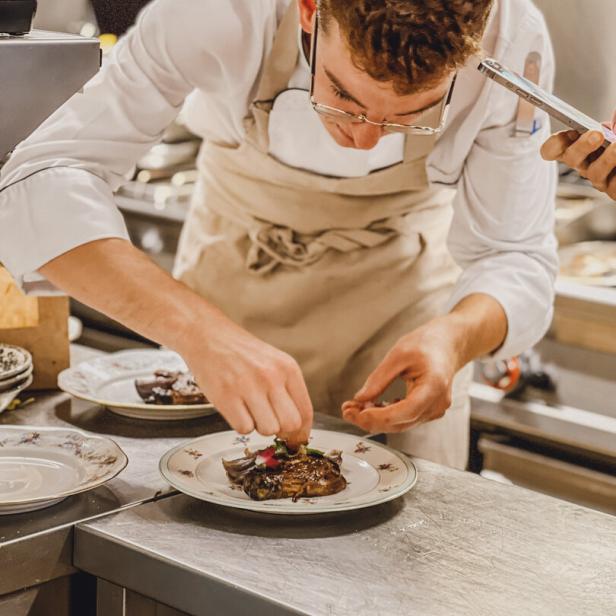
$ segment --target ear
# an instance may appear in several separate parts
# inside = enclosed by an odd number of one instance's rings
[[[314,15],[317,9],[316,0],[297,0],[300,14],[300,24],[302,28],[306,33],[311,34],[313,27]]]

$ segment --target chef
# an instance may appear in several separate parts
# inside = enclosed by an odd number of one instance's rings
[[[35,270],[71,295],[184,356],[201,386],[234,429],[306,439],[314,410],[336,414],[370,432],[387,431],[394,447],[459,469],[466,465],[469,427],[469,361],[486,356],[510,358],[537,342],[550,324],[556,263],[553,234],[554,169],[538,155],[546,131],[522,138],[514,136],[517,98],[483,78],[476,68],[482,50],[520,71],[530,51],[543,55],[542,87],[549,87],[554,73],[551,47],[543,19],[530,0],[320,0],[170,0],[156,0],[143,11],[135,28],[121,41],[99,75],[19,146],[2,171],[0,190],[0,259],[19,280]],[[205,139],[198,161],[200,179],[182,237],[173,279],[132,246],[112,195],[183,107],[189,127]],[[390,404],[377,403],[383,393]]]

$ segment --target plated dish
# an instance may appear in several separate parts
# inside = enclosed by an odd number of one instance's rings
[[[202,500],[229,507],[273,514],[302,515],[353,510],[377,505],[400,497],[416,485],[417,471],[412,461],[403,454],[378,443],[349,434],[314,429],[308,448],[327,454],[337,463],[344,482],[342,489],[320,496],[305,496],[300,492],[292,493],[299,483],[274,499],[270,485],[263,486],[256,473],[246,486],[228,477],[225,467],[242,458],[250,458],[253,452],[262,452],[272,447],[272,438],[254,434],[243,436],[231,431],[203,436],[170,450],[162,458],[159,465],[161,473],[170,484],[181,492]],[[246,490],[264,488],[266,500],[255,500]],[[280,485],[274,487],[274,493],[283,489]],[[333,472],[334,468],[330,467],[327,472]]]
[[[179,421],[209,415],[216,412],[212,404],[208,403],[174,404],[149,403],[144,401],[137,390],[136,381],[154,381],[156,371],[163,371],[167,373],[188,372],[186,364],[176,352],[166,350],[146,349],[124,351],[90,359],[64,371],[59,375],[58,384],[62,390],[76,397],[105,407],[117,414],[132,418],[156,421]]]
[[[336,494],[347,488],[347,481],[341,471],[342,459],[342,451],[335,450],[328,453],[302,445],[295,450],[290,449],[285,441],[276,438],[273,444],[265,448],[252,451],[248,447],[241,458],[221,461],[232,486],[242,489],[251,499],[259,501],[288,498],[296,502],[303,497],[321,497]]]
[[[158,369],[151,377],[134,380],[137,392],[143,401],[148,404],[164,405],[168,406],[175,405],[189,405],[208,404],[208,400],[200,390],[192,374],[188,372],[163,370]]]

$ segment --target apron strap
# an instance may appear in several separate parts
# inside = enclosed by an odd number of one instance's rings
[[[279,93],[288,88],[288,84],[296,68],[299,55],[299,46],[297,42],[298,34],[299,14],[297,0],[292,0],[280,24],[274,40],[272,49],[264,65],[255,103],[271,102]]]

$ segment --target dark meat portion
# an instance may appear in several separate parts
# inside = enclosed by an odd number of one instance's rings
[[[138,394],[147,404],[168,405],[186,405],[207,404],[208,400],[200,390],[194,379],[193,375],[187,372],[174,372],[159,370],[154,373],[154,379],[136,379],[135,386]]]
[[[246,451],[246,457],[231,461],[223,461],[227,475],[233,484],[240,486],[251,499],[260,501],[274,499],[291,498],[295,501],[302,497],[317,497],[335,494],[345,489],[347,483],[340,469],[341,459],[340,451],[327,455],[318,455],[307,453],[306,448],[302,448],[297,454],[277,459],[275,465],[259,464],[256,463],[264,458],[260,454],[268,451],[253,453]]]

